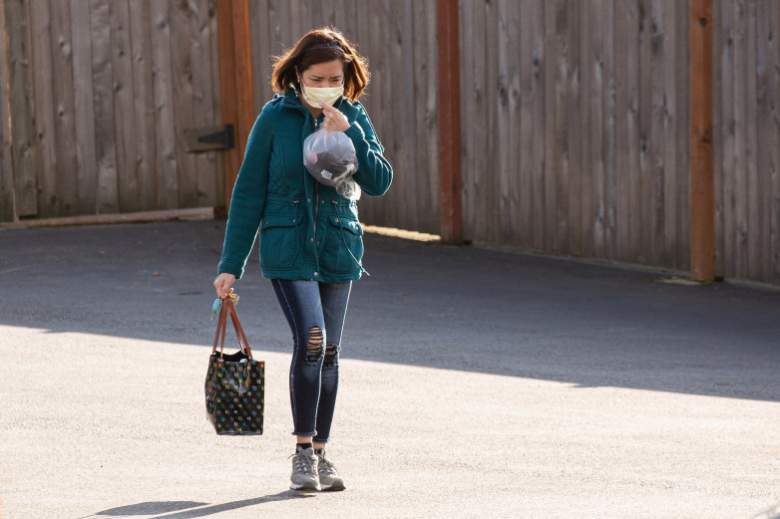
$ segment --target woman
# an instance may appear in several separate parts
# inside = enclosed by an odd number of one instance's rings
[[[240,278],[259,229],[260,237],[260,267],[262,275],[270,280],[293,335],[293,353],[289,374],[290,398],[296,442],[290,488],[303,491],[344,490],[345,484],[325,452],[331,428],[338,385],[338,363],[341,338],[352,282],[362,277],[363,229],[358,217],[357,201],[342,197],[335,188],[316,182],[303,166],[303,140],[318,128],[344,132],[355,146],[359,166],[352,178],[369,196],[384,196],[392,181],[393,170],[363,105],[358,100],[370,81],[366,61],[343,35],[330,27],[307,32],[294,46],[275,59],[271,81],[275,94],[263,107],[249,134],[246,150],[232,193],[221,258],[214,284],[218,297],[225,298],[234,282]]]

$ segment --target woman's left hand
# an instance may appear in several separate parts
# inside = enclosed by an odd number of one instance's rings
[[[350,124],[348,118],[339,110],[332,106],[324,103],[322,109],[325,116],[321,126],[330,131],[343,131],[349,128]]]

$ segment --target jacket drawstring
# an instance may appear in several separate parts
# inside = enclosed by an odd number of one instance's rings
[[[340,229],[338,229],[338,233],[342,243],[352,259],[353,259],[363,273],[364,271],[369,277],[370,274],[355,257],[352,253],[345,241],[343,235],[343,231]]]

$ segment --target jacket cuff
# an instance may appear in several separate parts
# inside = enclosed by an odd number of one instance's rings
[[[220,262],[218,266],[218,274],[224,273],[228,273],[234,275],[237,280],[241,278],[243,273],[243,269],[239,265],[231,264],[224,262]]]

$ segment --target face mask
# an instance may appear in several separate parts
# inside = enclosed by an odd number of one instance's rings
[[[344,90],[343,84],[337,87],[313,87],[305,86],[299,78],[299,83],[301,87],[301,92],[304,99],[312,106],[321,109],[323,104],[333,105],[343,94]]]

